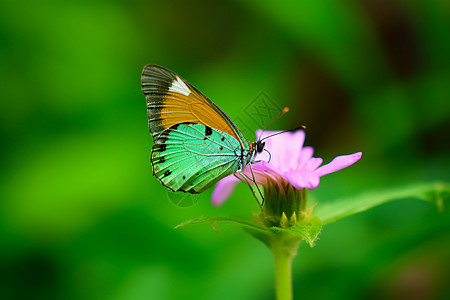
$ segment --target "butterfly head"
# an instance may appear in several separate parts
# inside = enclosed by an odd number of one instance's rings
[[[249,152],[249,153],[253,153],[253,155],[255,155],[260,153],[264,151],[265,142],[264,142],[260,140],[256,141],[251,144],[251,148]]]
[[[253,146],[257,153],[260,153],[264,150],[265,142],[263,142],[260,140],[253,143],[255,144]]]

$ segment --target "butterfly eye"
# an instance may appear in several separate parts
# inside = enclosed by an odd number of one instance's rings
[[[257,152],[260,153],[263,151],[265,144],[265,142],[262,142],[258,141],[256,147]]]

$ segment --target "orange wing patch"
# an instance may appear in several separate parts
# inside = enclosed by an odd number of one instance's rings
[[[210,100],[186,81],[174,73],[164,68],[157,66],[150,65],[145,67],[142,76],[142,87],[143,91],[146,95],[149,121],[149,127],[154,137],[159,136],[160,133],[174,125],[187,122],[200,124],[220,130],[236,138],[244,148],[241,141],[242,140]]]
[[[186,122],[202,124],[222,131],[234,137],[239,141],[240,140],[234,131],[230,126],[210,104],[203,100],[202,97],[194,92],[187,96],[178,93],[170,92],[163,98],[164,108],[161,109],[160,114],[162,118],[162,126],[166,129],[176,124]]]

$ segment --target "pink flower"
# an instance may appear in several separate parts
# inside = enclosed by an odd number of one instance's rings
[[[320,182],[320,177],[337,171],[352,165],[361,158],[363,153],[359,152],[352,154],[339,156],[335,158],[328,164],[321,166],[323,160],[320,158],[313,158],[313,147],[303,147],[305,136],[305,132],[301,130],[293,133],[287,132],[271,137],[266,140],[265,149],[271,153],[271,158],[270,163],[266,162],[268,155],[259,155],[256,159],[256,161],[264,159],[265,161],[258,162],[252,165],[256,183],[266,187],[271,183],[277,183],[281,189],[290,184],[297,190],[301,190],[305,188],[311,190],[317,188]],[[212,195],[212,203],[217,206],[222,204],[231,194],[236,184],[243,179],[236,178],[233,174],[224,178],[217,183]],[[252,179],[251,171],[248,165],[242,172]],[[275,131],[265,131],[262,138],[278,132]],[[261,133],[261,130],[257,130],[256,134],[257,139]]]

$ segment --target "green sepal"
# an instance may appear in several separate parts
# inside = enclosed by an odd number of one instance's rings
[[[291,227],[284,228],[274,227],[271,228],[271,231],[288,232],[293,234],[298,235],[312,247],[314,247],[322,229],[323,224],[320,218],[315,216],[309,218],[298,221],[296,225]]]

